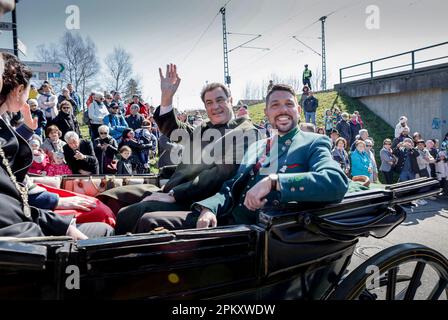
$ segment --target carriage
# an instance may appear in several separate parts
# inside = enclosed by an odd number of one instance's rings
[[[212,229],[171,231],[159,230],[146,234],[120,236],[74,242],[68,238],[46,238],[0,241],[0,299],[60,299],[79,300],[98,299],[113,300],[130,299],[145,300],[162,299],[185,300],[189,299],[300,300],[347,300],[443,299],[448,297],[448,260],[438,252],[418,244],[402,244],[380,252],[348,274],[347,270],[360,237],[384,238],[406,219],[406,211],[403,206],[415,200],[436,195],[440,192],[438,182],[431,179],[421,179],[392,185],[384,188],[349,193],[341,203],[332,205],[304,203],[266,208],[260,213],[257,225],[224,226]],[[424,275],[431,271],[436,282],[428,289]],[[369,271],[373,265],[377,269],[373,277]]]

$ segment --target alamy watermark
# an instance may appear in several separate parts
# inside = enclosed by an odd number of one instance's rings
[[[65,12],[68,16],[66,19],[66,23],[65,24],[67,29],[70,30],[79,30],[81,25],[80,14],[80,8],[76,5],[69,5],[71,6],[67,6]]]
[[[381,19],[380,8],[376,5],[370,5],[366,8],[365,12],[368,16],[366,20],[365,25],[368,30],[379,30],[381,26]]]

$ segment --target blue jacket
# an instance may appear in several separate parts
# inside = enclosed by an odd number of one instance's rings
[[[351,162],[352,176],[365,176],[369,177],[373,174],[370,173],[368,169],[373,167],[368,153],[366,152],[361,153],[357,150],[356,150],[351,153]]]
[[[110,134],[114,139],[118,141],[122,136],[123,131],[129,127],[123,115],[113,115],[111,114],[107,116],[103,120],[105,125],[109,126],[110,130]]]

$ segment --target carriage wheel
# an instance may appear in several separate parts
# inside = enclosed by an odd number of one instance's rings
[[[448,260],[442,255],[436,251],[428,248],[422,245],[414,244],[401,244],[382,251],[369,259],[349,274],[339,285],[328,299],[335,300],[414,300],[418,289],[422,286],[424,274],[430,272],[433,276],[430,282],[436,280],[432,290],[427,293],[420,293],[428,300],[439,300],[444,292],[448,300]],[[411,272],[409,275],[403,275],[404,270],[408,271],[412,265]],[[375,277],[377,285],[372,286],[370,281]],[[377,271],[377,274],[373,276],[370,272],[374,267]]]

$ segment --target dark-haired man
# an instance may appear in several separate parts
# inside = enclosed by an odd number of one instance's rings
[[[173,98],[181,82],[176,65],[168,65],[165,76],[160,70],[162,98],[160,107],[155,110],[154,119],[162,133],[173,142],[181,144],[183,148],[182,160],[172,176],[162,190],[150,185],[131,186],[114,189],[103,193],[100,197],[117,215],[116,233],[121,234],[134,231],[139,220],[146,212],[163,211],[181,211],[188,210],[193,202],[202,200],[213,195],[220,190],[222,184],[234,175],[238,168],[245,151],[250,144],[260,138],[260,133],[247,118],[234,118],[231,95],[229,89],[223,84],[213,83],[206,86],[201,94],[209,120],[194,128],[187,123],[182,122],[177,119],[173,106]]]
[[[207,199],[193,204],[194,212],[157,212],[145,214],[140,221],[137,230],[139,232],[146,232],[159,227],[168,229],[201,228],[215,227],[219,224],[253,224],[257,221],[259,210],[266,205],[276,207],[292,202],[301,203],[305,202],[328,203],[340,202],[348,190],[348,179],[337,163],[331,159],[331,142],[326,136],[300,131],[298,123],[301,110],[294,91],[291,87],[283,85],[275,85],[267,97],[265,114],[278,134],[272,138],[254,143],[250,146],[238,171],[234,177],[226,182],[219,193]]]

